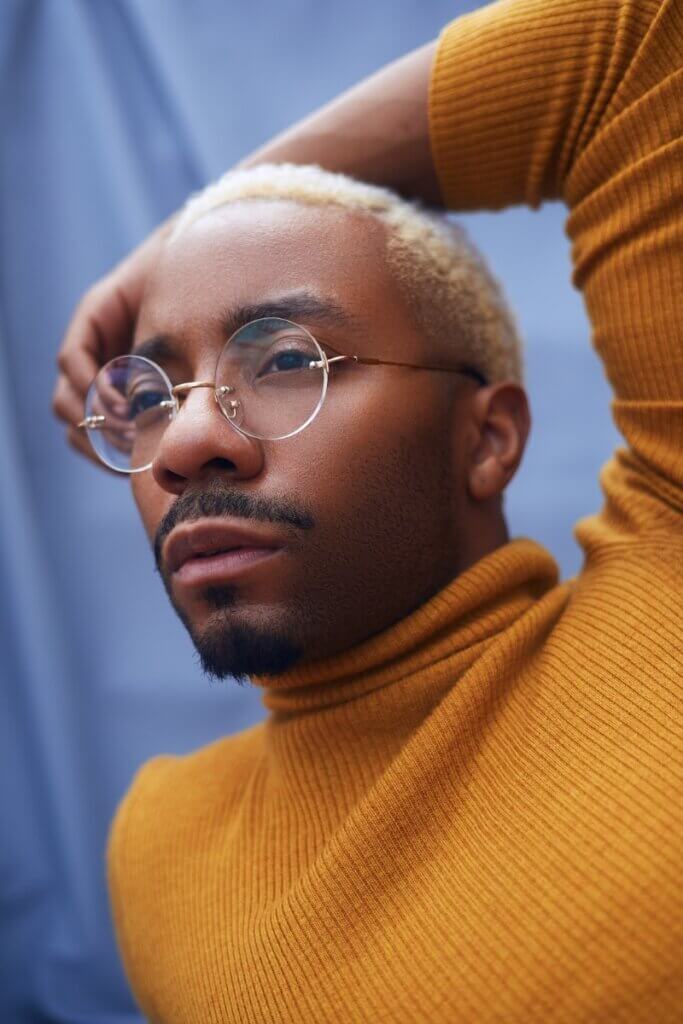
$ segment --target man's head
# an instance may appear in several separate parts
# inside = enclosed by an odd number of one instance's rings
[[[470,565],[507,540],[501,495],[520,462],[529,428],[528,406],[522,389],[519,339],[499,289],[461,229],[382,190],[313,168],[279,166],[232,173],[189,202],[146,290],[136,329],[134,351],[151,338],[165,337],[153,358],[163,365],[173,384],[214,379],[217,360],[230,333],[243,322],[269,316],[283,317],[305,327],[325,350],[428,366],[470,365],[487,379],[485,386],[466,375],[435,370],[342,362],[331,366],[327,396],[319,414],[305,430],[281,441],[261,441],[236,432],[221,413],[210,389],[190,390],[163,435],[151,470],[133,476],[134,493],[170,599],[191,634],[206,671],[217,676],[277,674],[298,661],[318,659],[348,649],[407,615]],[[190,561],[177,573],[172,568],[197,543],[219,548],[221,524],[230,524],[247,546],[241,556]],[[220,527],[213,544],[211,525]]]

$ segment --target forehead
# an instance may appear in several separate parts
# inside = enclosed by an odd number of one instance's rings
[[[327,206],[311,206],[287,200],[247,200],[228,204],[202,216],[166,247],[145,294],[136,333],[136,342],[152,333],[182,334],[190,339],[193,332],[206,332],[223,323],[232,308],[256,304],[283,295],[304,291],[333,301],[353,318],[369,327],[382,323],[382,333],[406,331],[409,318],[400,290],[386,266],[384,227],[369,215]],[[373,339],[368,335],[367,353],[372,355]]]

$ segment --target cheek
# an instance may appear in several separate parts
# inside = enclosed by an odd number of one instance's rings
[[[175,499],[173,496],[163,491],[155,481],[150,471],[132,476],[131,483],[132,494],[142,520],[143,525],[150,540],[154,539],[159,524],[163,516]]]
[[[450,427],[452,420],[452,402],[446,389],[437,387],[433,377],[419,376],[413,371],[396,371],[400,380],[392,380],[392,371],[381,368],[369,368],[361,381],[349,381],[332,396],[328,408],[324,408],[321,415],[328,413],[326,427],[335,439],[338,449],[343,452],[342,462],[361,455],[368,449],[379,451],[383,448],[395,451],[404,445],[406,452],[419,453],[429,458],[434,454],[447,459],[453,439]]]
[[[429,382],[401,381],[399,386],[392,386],[371,370],[361,379],[340,381],[336,389],[331,385],[327,400],[316,421],[295,439],[296,451],[272,447],[269,460],[273,483],[281,490],[310,503],[316,517],[334,535],[343,521],[347,524],[399,513],[398,505],[412,508],[430,501],[430,493],[451,494],[453,485],[454,438],[451,428],[452,402]]]

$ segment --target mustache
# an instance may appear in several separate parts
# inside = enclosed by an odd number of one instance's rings
[[[315,525],[315,520],[307,509],[296,506],[286,499],[259,497],[228,487],[214,480],[208,487],[201,491],[186,491],[176,501],[161,520],[154,541],[154,556],[157,570],[161,573],[161,552],[165,539],[180,522],[197,520],[206,517],[230,517],[279,523],[302,530],[311,530]]]

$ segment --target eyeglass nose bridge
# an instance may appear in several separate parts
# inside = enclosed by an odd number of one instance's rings
[[[205,382],[197,381],[179,384],[171,388],[171,394],[176,399],[181,396],[194,389],[201,388],[211,388],[214,392],[214,398],[220,409],[229,420],[233,420],[237,419],[241,406],[241,402],[237,399],[230,400],[227,404],[227,410],[218,397],[235,393],[235,388],[228,385],[223,385],[216,389],[215,382]]]

